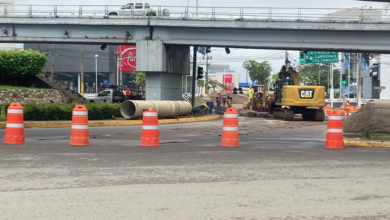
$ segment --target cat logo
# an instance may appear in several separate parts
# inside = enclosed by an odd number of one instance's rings
[[[301,99],[313,99],[314,95],[314,90],[299,90]]]

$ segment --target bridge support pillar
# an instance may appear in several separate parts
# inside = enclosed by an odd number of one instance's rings
[[[146,72],[146,100],[182,100],[182,75],[189,75],[190,71],[190,47],[188,46],[165,45],[162,40],[141,40],[136,42],[137,52],[137,59],[136,63],[138,72]]]

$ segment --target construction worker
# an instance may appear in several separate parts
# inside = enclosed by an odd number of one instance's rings
[[[217,109],[217,114],[221,113],[220,112],[221,102],[220,92],[218,92],[216,97]]]
[[[252,102],[253,94],[254,96],[254,91],[251,85],[249,88],[248,94],[250,102],[251,100]]]
[[[350,103],[349,100],[346,100],[346,116],[349,116]]]

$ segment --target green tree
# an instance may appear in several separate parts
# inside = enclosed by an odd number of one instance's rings
[[[205,81],[203,80],[197,80],[197,83],[198,87],[203,88],[205,85]]]
[[[272,68],[270,64],[266,61],[260,63],[256,61],[252,60],[248,60],[243,63],[243,68],[247,70],[249,75],[249,76],[253,82],[258,82],[256,83],[262,84],[266,78],[268,78],[271,74]]]
[[[307,65],[299,65],[297,69],[297,71],[299,74],[301,84],[306,85],[317,85],[318,83],[318,76],[320,73],[320,80],[319,85],[324,86],[327,88],[328,86],[329,64],[309,64]],[[339,84],[340,70],[336,69],[334,69],[334,85],[337,89],[339,86]]]
[[[136,76],[135,77],[135,81],[136,85],[141,86],[145,86],[146,78],[146,74],[143,72],[137,72]]]
[[[214,92],[215,91],[217,90],[215,89],[219,86],[219,82],[218,81],[209,79],[208,82],[208,88],[212,88]]]
[[[227,90],[228,88],[228,86],[227,85],[222,83],[218,83],[218,86],[223,90]]]
[[[6,84],[14,84],[16,87],[20,81],[21,82],[29,86],[31,82],[33,76],[34,76],[41,72],[47,61],[47,57],[43,54],[39,53],[38,51],[34,51],[30,49],[30,50],[17,51],[13,50],[5,51],[0,51],[0,75],[1,83]]]

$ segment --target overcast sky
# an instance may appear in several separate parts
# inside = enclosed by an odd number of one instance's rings
[[[253,7],[280,7],[295,8],[299,7],[312,8],[344,8],[363,7],[382,8],[384,3],[368,2],[345,0],[262,0],[208,0],[198,0],[198,6],[230,6]],[[260,62],[264,61],[268,61],[272,64],[273,74],[279,71],[284,62],[284,51],[276,50],[259,50],[237,49],[231,49],[231,52],[228,56],[222,48],[215,48],[211,50],[213,58],[212,63],[217,64],[229,64],[231,69],[241,74],[240,78],[240,82],[245,82],[246,78],[241,64],[246,60],[252,59]],[[41,4],[52,5],[123,5],[129,2],[138,2],[126,0],[121,1],[117,0],[55,0],[33,0],[33,4],[31,0],[15,0],[15,4],[32,4],[37,5]],[[197,0],[170,0],[166,1],[160,0],[144,0],[139,2],[145,2],[152,5],[173,6],[184,6],[188,4],[191,5],[196,5]],[[293,59],[297,60],[299,55],[297,51],[289,51],[290,57],[293,64],[298,64]]]

